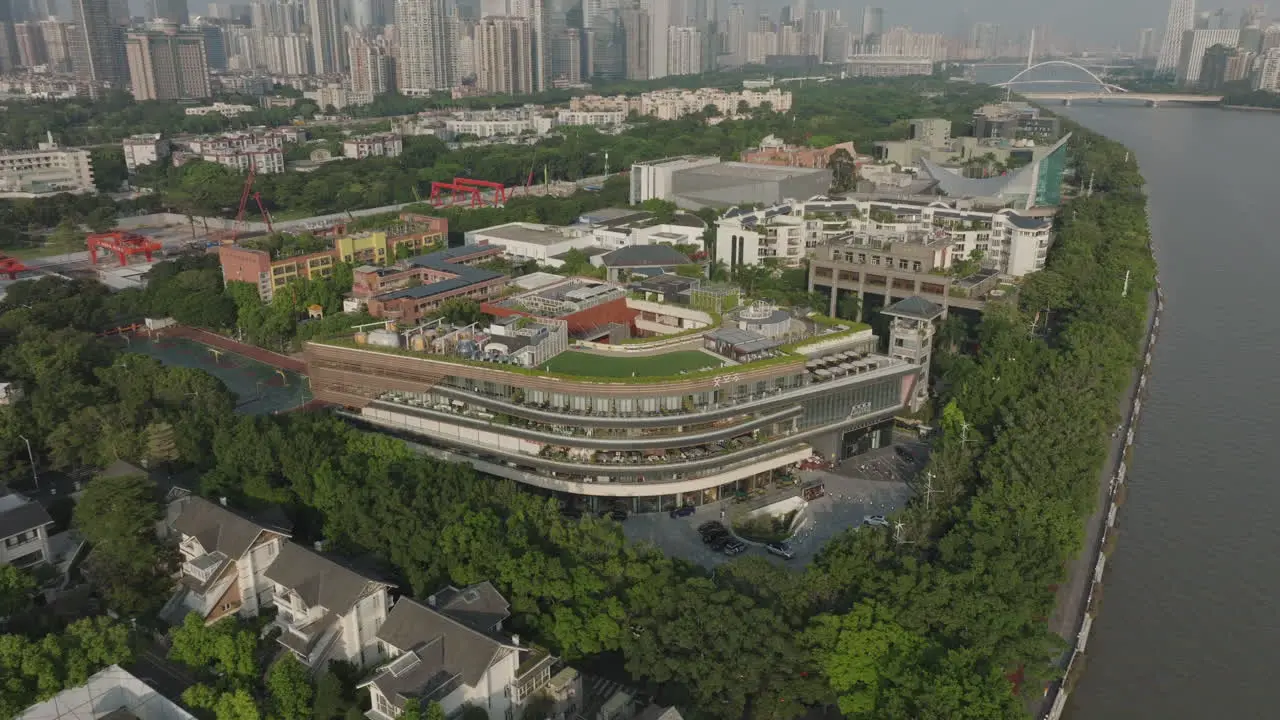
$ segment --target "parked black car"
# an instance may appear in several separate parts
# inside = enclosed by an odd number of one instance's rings
[[[722,551],[725,555],[734,556],[743,552],[747,549],[746,544],[736,539],[732,539],[723,545]]]
[[[696,511],[696,507],[692,505],[686,505],[670,510],[670,517],[673,518],[685,517],[694,514]]]
[[[794,558],[794,552],[786,542],[771,542],[766,545],[766,550],[770,553],[788,559]]]

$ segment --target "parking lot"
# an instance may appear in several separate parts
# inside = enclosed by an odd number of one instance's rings
[[[778,563],[799,567],[811,562],[826,542],[847,528],[859,526],[866,515],[887,515],[901,508],[914,492],[907,482],[919,468],[923,457],[923,448],[918,446],[911,449],[921,461],[912,463],[902,459],[890,448],[883,448],[851,459],[831,470],[801,471],[802,485],[817,480],[824,482],[826,495],[807,504],[805,522],[790,542],[796,557],[788,561],[769,554],[761,547],[751,546],[739,556],[763,555]],[[703,544],[697,530],[698,526],[710,520],[722,520],[727,526],[735,508],[731,500],[697,508],[697,513],[681,518],[671,518],[665,513],[633,515],[622,523],[625,535],[631,540],[651,542],[668,554],[708,567],[715,567],[731,559]]]

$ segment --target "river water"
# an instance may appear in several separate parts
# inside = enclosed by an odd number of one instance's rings
[[[1098,617],[1090,637],[1084,676],[1069,700],[1066,716],[1074,720],[1153,718],[1280,718],[1275,680],[1280,661],[1280,577],[1275,569],[1280,533],[1280,374],[1273,363],[1280,357],[1280,323],[1272,289],[1280,272],[1280,208],[1276,171],[1280,164],[1280,114],[1197,108],[1082,105],[1063,109],[1065,114],[1135,150],[1148,184],[1152,230],[1166,301],[1124,506],[1120,513],[1117,551],[1109,558]]]

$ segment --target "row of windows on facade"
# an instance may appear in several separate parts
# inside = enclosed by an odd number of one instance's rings
[[[10,548],[31,542],[39,537],[39,532],[36,530],[32,530],[23,532],[5,539],[5,544],[6,548]]]
[[[923,265],[921,261],[911,261],[899,258],[897,262],[898,269],[919,272],[923,272]],[[867,264],[868,256],[864,253],[857,253],[855,258],[855,253],[844,253],[844,261],[850,263]],[[888,256],[872,255],[870,264],[877,266],[882,265],[882,256],[884,266],[892,268],[894,264],[894,258]]]
[[[711,402],[720,402],[729,397],[743,397],[752,393],[748,384],[737,384],[731,396],[728,388],[679,396],[645,396],[636,398],[572,395],[566,393],[531,390],[492,382],[449,376],[441,384],[493,397],[512,398],[518,391],[524,394],[526,404],[546,405],[577,410],[656,411],[681,409],[686,398],[695,405],[705,405]],[[795,389],[805,386],[805,378],[803,374],[775,377],[772,382],[765,380],[757,381],[754,385],[754,394],[761,395],[772,389]]]

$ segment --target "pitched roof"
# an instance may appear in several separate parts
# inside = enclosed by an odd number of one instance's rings
[[[20,495],[11,494],[0,497],[0,538],[6,538],[53,523],[53,521],[43,506]]]
[[[882,309],[881,312],[885,314],[912,317],[923,319],[932,319],[940,315],[943,310],[942,306],[917,296],[910,296]]]
[[[137,475],[144,476],[150,475],[147,471],[121,459],[117,459],[98,474],[97,477],[104,478],[131,476]]]
[[[480,632],[494,632],[499,624],[510,616],[509,603],[488,580],[459,590],[451,586],[436,594],[436,603],[439,611],[460,622]]]
[[[618,267],[671,266],[688,264],[692,261],[686,256],[668,245],[634,245],[623,247],[605,254],[601,259],[605,266]]]
[[[290,530],[274,525],[261,524],[221,505],[197,496],[189,496],[176,501],[182,504],[179,513],[173,522],[174,529],[185,535],[194,536],[207,553],[219,552],[232,559],[240,558],[253,544],[262,532],[269,531],[288,536]]]
[[[345,613],[363,597],[378,586],[391,587],[388,583],[366,577],[335,561],[292,542],[285,542],[279,555],[266,570],[265,575],[268,579],[293,591],[310,607],[318,606],[339,614]]]
[[[1048,229],[1052,224],[1052,219],[1047,217],[1039,217],[1023,215],[1011,212],[1002,213],[1007,220],[1017,228],[1027,230],[1035,230]]]
[[[379,639],[404,652],[416,652],[421,665],[411,671],[403,670],[397,674],[391,670],[392,663],[373,681],[388,697],[416,697],[431,693],[442,678],[456,677],[468,686],[476,686],[493,663],[512,648],[458,620],[406,597],[398,601],[377,633]]]
[[[675,707],[666,707],[656,704],[651,704],[635,716],[634,720],[683,720],[683,717]]]
[[[417,267],[422,267],[453,275],[452,277],[417,286],[393,291],[376,296],[379,301],[388,301],[403,298],[424,298],[503,278],[504,274],[462,264],[457,261],[487,254],[501,254],[501,248],[494,246],[474,245],[442,250],[410,258],[408,264]]]

